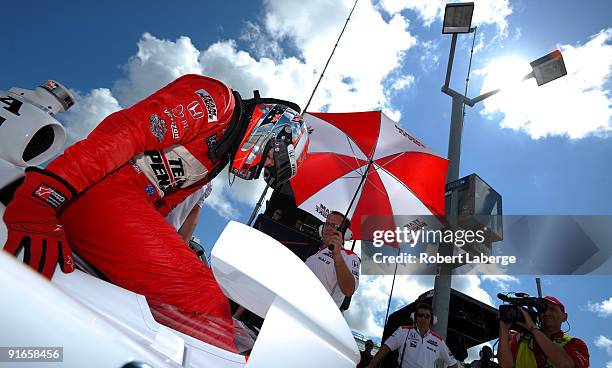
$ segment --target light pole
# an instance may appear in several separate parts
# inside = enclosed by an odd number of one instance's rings
[[[448,150],[449,167],[447,173],[447,183],[453,182],[459,178],[459,174],[463,120],[464,116],[463,111],[464,104],[472,107],[477,103],[498,93],[501,89],[493,90],[471,99],[449,87],[457,37],[458,33],[468,33],[472,31],[471,22],[474,6],[474,2],[446,4],[443,26],[443,34],[452,34],[452,38],[445,82],[440,90],[452,98],[451,126],[450,130]],[[435,279],[433,301],[434,315],[438,317],[438,322],[433,328],[445,339],[447,331],[451,283],[452,265],[441,264]],[[521,80],[524,80],[535,77],[538,86],[549,82],[567,74],[561,53],[557,50],[530,63],[533,70]],[[451,209],[446,209],[448,222],[455,225],[458,211],[456,198],[451,198]],[[438,249],[441,256],[452,255],[453,246],[443,245]]]

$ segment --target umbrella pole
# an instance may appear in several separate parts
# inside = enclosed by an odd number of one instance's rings
[[[260,197],[247,223],[248,226],[250,226],[259,210],[267,192],[270,185],[271,184],[267,183],[265,188]]]
[[[370,168],[373,162],[374,161],[370,159],[370,160],[364,174],[363,175],[358,187],[356,190],[354,195],[344,216],[345,219],[348,218],[348,215],[352,207],[361,188],[367,177]]]
[[[396,263],[395,267],[395,271],[394,271],[392,284],[388,301],[388,305],[385,318],[385,325],[386,327],[388,317],[389,315],[390,307],[394,285],[395,279],[396,277],[398,264]],[[398,256],[400,252],[400,247],[398,245]]]

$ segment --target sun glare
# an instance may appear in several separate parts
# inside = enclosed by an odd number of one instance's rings
[[[531,71],[531,68],[528,61],[517,55],[504,56],[506,57],[497,58],[488,63],[481,71],[481,73],[485,78],[483,82],[482,92],[484,92],[500,88],[504,89],[504,92],[509,92],[519,86],[523,77]]]

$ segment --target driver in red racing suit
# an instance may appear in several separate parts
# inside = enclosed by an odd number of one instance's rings
[[[307,150],[308,133],[296,104],[284,101],[260,98],[257,92],[254,99],[242,100],[239,94],[215,79],[197,75],[184,75],[130,108],[116,112],[105,118],[87,138],[71,146],[44,169],[29,168],[23,183],[6,209],[4,218],[9,234],[4,250],[22,256],[25,263],[50,279],[58,261],[64,273],[74,270],[71,247],[115,284],[146,296],[156,320],[189,335],[229,350],[235,350],[229,304],[210,271],[185,244],[176,231],[164,218],[172,208],[216,176],[229,161],[233,174],[247,180],[257,178],[264,167],[269,181],[284,182],[294,175]]]

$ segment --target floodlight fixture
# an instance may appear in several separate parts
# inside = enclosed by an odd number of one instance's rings
[[[530,63],[533,70],[533,76],[535,77],[538,87],[549,82],[566,75],[567,71],[560,50],[556,50]]]
[[[468,33],[470,32],[472,17],[474,9],[474,2],[469,2],[467,3],[452,3],[446,4],[444,17],[442,34],[451,34]]]

